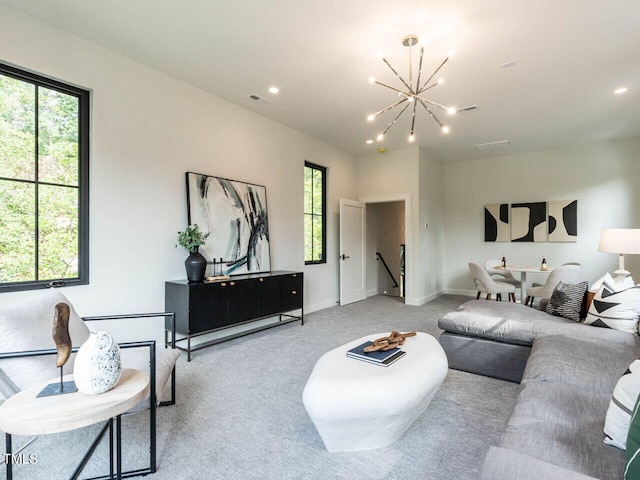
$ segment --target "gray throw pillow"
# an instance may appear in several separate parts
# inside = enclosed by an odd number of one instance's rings
[[[584,281],[576,284],[567,284],[563,282],[559,282],[555,288],[549,301],[546,308],[546,312],[553,315],[563,317],[578,322],[586,316],[585,305],[586,294],[588,287],[588,282]]]

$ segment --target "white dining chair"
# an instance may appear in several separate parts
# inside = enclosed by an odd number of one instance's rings
[[[520,280],[514,277],[512,272],[500,270],[493,267],[501,265],[501,260],[496,259],[492,259],[485,262],[485,269],[493,279],[504,283],[508,283],[515,286],[516,288],[520,288],[521,282]]]
[[[476,299],[480,298],[481,293],[485,293],[487,301],[491,299],[492,294],[496,294],[496,301],[502,301],[502,293],[508,293],[508,300],[515,302],[515,292],[516,288],[514,285],[492,279],[488,272],[478,264],[473,263],[469,263],[469,268],[478,292]]]
[[[577,283],[580,279],[581,269],[581,265],[569,264],[564,264],[555,268],[554,268],[543,285],[529,287],[527,290],[527,296],[524,304],[533,307],[535,298],[544,299],[550,298],[555,288],[560,281],[569,284]]]
[[[566,262],[568,263],[564,263],[560,266],[571,265],[580,266],[581,268],[581,264],[577,262]],[[536,287],[544,285],[543,283],[532,282],[532,287]]]

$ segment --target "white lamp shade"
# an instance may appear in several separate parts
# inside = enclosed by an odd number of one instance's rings
[[[598,251],[605,252],[623,254],[640,254],[640,229],[610,229],[606,228],[602,229]]]

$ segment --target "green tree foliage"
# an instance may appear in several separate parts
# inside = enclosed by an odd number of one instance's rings
[[[69,278],[77,277],[79,241],[78,208],[79,195],[78,184],[78,98],[0,74],[0,283]],[[36,104],[38,111],[36,126]],[[38,264],[36,273],[36,257]]]
[[[323,240],[323,236],[325,225],[325,220],[323,216],[323,171],[305,165],[304,174],[304,217],[305,261],[324,261]]]

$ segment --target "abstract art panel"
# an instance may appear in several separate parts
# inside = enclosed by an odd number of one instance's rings
[[[511,242],[543,242],[547,241],[547,229],[546,202],[534,202],[530,203],[511,204]]]
[[[552,201],[548,203],[548,242],[577,242],[577,200],[572,201]]]
[[[492,204],[490,205],[486,205],[484,210],[485,228],[485,242],[505,242],[509,241],[509,204]]]
[[[187,182],[188,216],[189,224],[198,224],[201,230],[210,234],[200,251],[208,261],[222,261],[222,273],[217,266],[215,274],[232,274],[266,272],[270,271],[270,256],[266,193],[266,187],[217,177],[187,172],[186,177]]]

